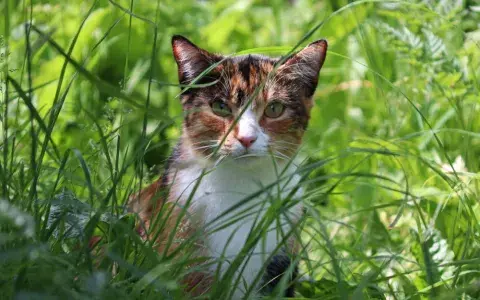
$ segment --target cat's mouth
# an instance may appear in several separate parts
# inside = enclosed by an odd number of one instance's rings
[[[239,155],[233,157],[233,159],[237,160],[244,159],[250,159],[262,157],[266,156],[261,154],[255,153],[250,153],[246,152],[246,153]]]
[[[235,159],[251,159],[257,157],[262,157],[266,155],[262,151],[258,151],[258,149],[243,148],[241,149],[236,149],[236,151],[233,151],[228,155]]]
[[[265,154],[246,151],[242,151],[241,153],[228,153],[218,154],[214,156],[207,157],[207,161],[210,161],[215,167],[221,164],[229,161],[234,164],[241,167],[246,167],[250,168],[252,165],[256,165],[260,159],[265,157]]]
[[[235,151],[220,151],[219,156],[220,157],[224,159],[227,158],[232,160],[239,161],[253,160],[256,158],[264,157],[265,155],[266,154],[259,151],[255,151],[250,149],[244,149],[246,148],[242,149],[235,149]]]

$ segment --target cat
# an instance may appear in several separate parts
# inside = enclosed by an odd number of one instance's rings
[[[142,220],[139,232],[144,237],[150,237],[157,227],[161,229],[156,240],[159,253],[173,253],[183,241],[195,238],[195,255],[209,257],[214,263],[206,264],[204,270],[189,273],[184,280],[187,291],[193,295],[202,295],[209,292],[213,282],[229,272],[231,278],[238,279],[229,296],[233,299],[242,299],[249,288],[253,290],[252,296],[272,293],[284,274],[291,280],[297,275],[296,256],[298,249],[298,234],[292,234],[302,216],[301,191],[298,187],[300,176],[295,174],[296,164],[292,162],[307,127],[320,70],[326,58],[327,42],[322,38],[287,58],[272,58],[260,55],[248,55],[228,57],[203,50],[184,37],[176,35],[172,37],[173,54],[178,68],[178,78],[183,89],[180,96],[184,117],[181,137],[166,165],[164,174],[150,186],[131,197],[130,207]],[[295,292],[289,284],[281,294],[291,298]],[[153,219],[163,216],[163,220],[152,226]]]

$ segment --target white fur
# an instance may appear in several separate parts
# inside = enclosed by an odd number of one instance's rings
[[[237,138],[247,137],[254,138],[255,141],[248,149],[243,146],[238,140],[234,140],[231,147],[228,151],[221,151],[221,154],[228,155],[233,157],[237,157],[242,155],[259,156],[264,156],[268,154],[268,146],[270,138],[262,129],[258,122],[258,116],[256,116],[251,107],[247,108],[238,121],[238,131]]]
[[[253,193],[272,183],[276,182],[278,178],[271,157],[267,156],[260,157],[230,158],[214,167],[207,167],[209,173],[202,178],[190,207],[190,211],[201,215],[205,224],[208,224],[232,206],[240,202]],[[261,204],[268,200],[266,192],[219,221],[215,225],[220,225],[232,220],[244,209],[254,204],[259,204],[250,212],[259,211],[252,216],[243,218],[238,222],[226,228],[209,235],[206,240],[209,254],[212,258],[220,260],[233,260],[244,246],[250,231],[258,214],[263,215],[269,206],[268,202],[260,212]],[[242,275],[243,279],[236,289],[232,299],[241,299],[244,293],[244,282],[250,286],[262,268],[267,257],[277,246],[283,238],[278,233],[277,222],[274,221],[270,227],[272,229],[264,236],[264,240],[257,244],[253,254],[247,262]],[[187,200],[204,167],[198,163],[194,163],[178,171],[172,192],[179,198],[181,202]],[[288,194],[294,186],[298,184],[299,178],[297,174],[286,186],[285,181],[279,184],[283,189],[282,196]],[[292,209],[290,218],[301,213],[298,205]],[[290,230],[288,222],[281,222],[285,234]],[[269,190],[277,200],[278,186]],[[228,262],[223,262],[221,269],[221,275],[228,267]],[[296,168],[291,164],[286,174],[292,174]],[[213,265],[210,270],[214,273],[219,265]],[[278,164],[279,173],[284,168],[284,164]],[[229,244],[228,242],[232,235],[234,235]],[[211,232],[212,227],[206,229]],[[240,274],[236,273],[235,278]]]
[[[249,107],[241,116],[238,125],[238,136],[241,137],[252,137],[256,138],[259,132],[261,131],[258,124],[256,115],[254,113]]]

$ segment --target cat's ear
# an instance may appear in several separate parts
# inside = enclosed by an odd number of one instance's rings
[[[298,83],[302,84],[305,89],[306,95],[308,97],[312,96],[317,86],[319,73],[324,63],[326,56],[328,45],[327,40],[321,39],[310,44],[300,51],[290,57],[279,67],[278,72],[283,73]]]
[[[212,54],[198,47],[183,36],[177,35],[172,36],[172,46],[173,52],[178,68],[178,72],[179,82],[182,84],[188,84],[199,75],[213,64],[221,60],[220,55]]]

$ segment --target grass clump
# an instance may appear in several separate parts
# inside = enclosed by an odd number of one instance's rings
[[[305,175],[302,183],[308,212],[302,225],[302,235],[301,277],[296,284],[298,297],[317,299],[478,299],[480,279],[479,209],[480,122],[478,118],[480,84],[480,4],[473,1],[269,1],[224,1],[220,2],[184,1],[5,1],[0,4],[3,15],[0,20],[0,267],[0,294],[7,299],[186,299],[179,281],[194,261],[189,255],[190,241],[181,246],[182,260],[154,250],[151,241],[143,241],[135,231],[135,216],[124,211],[128,196],[156,179],[179,134],[182,113],[179,101],[176,68],[170,49],[170,37],[178,32],[214,51],[226,53],[263,53],[280,55],[317,38],[328,38],[330,49],[315,97],[315,106],[301,153],[307,158],[299,171]],[[236,278],[230,274],[212,288],[212,298],[227,300]],[[91,236],[103,237],[91,252]]]

